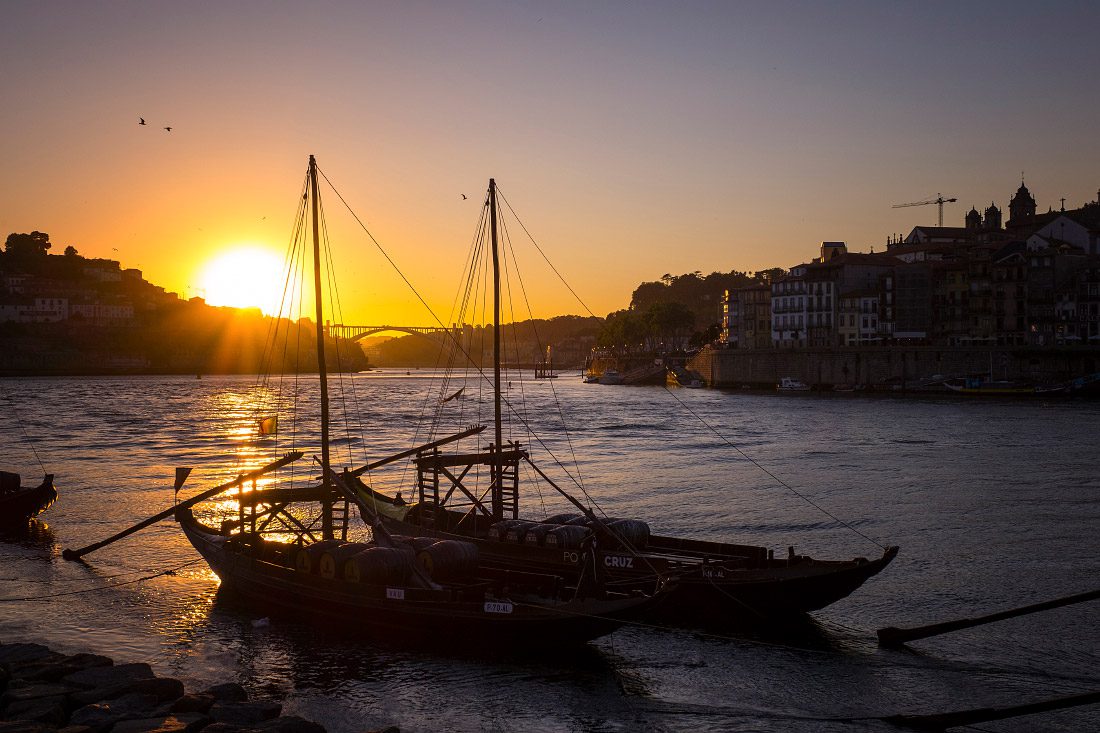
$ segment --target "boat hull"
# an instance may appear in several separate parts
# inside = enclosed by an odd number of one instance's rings
[[[41,484],[35,487],[21,489],[0,493],[0,526],[11,527],[20,525],[35,517],[50,507],[57,500],[57,493],[53,483],[53,475],[47,475]]]
[[[545,599],[487,592],[485,587],[401,587],[354,583],[307,573],[269,560],[245,548],[235,547],[234,540],[199,523],[188,508],[176,514],[187,538],[222,581],[224,588],[244,601],[267,612],[282,612],[299,619],[345,624],[354,618],[356,633],[377,640],[415,646],[445,643],[448,649],[467,644],[479,647],[502,645],[514,649],[546,648],[586,642],[614,631],[624,623],[629,611],[647,600],[636,598],[609,600],[591,598],[549,603]]]
[[[888,565],[897,555],[898,547],[888,547],[878,559],[857,558],[846,561],[823,561],[800,555],[774,560],[763,547],[655,536],[640,554],[620,549],[595,548],[596,562],[606,575],[607,583],[648,593],[656,591],[663,578],[673,580],[657,603],[637,609],[633,618],[688,624],[699,621],[760,622],[806,614],[845,598]],[[557,549],[420,526],[411,521],[380,513],[385,526],[393,533],[459,539],[477,544],[481,562],[509,570],[574,575],[580,572],[579,552],[566,548]],[[373,495],[378,507],[391,500],[384,494],[362,487]]]

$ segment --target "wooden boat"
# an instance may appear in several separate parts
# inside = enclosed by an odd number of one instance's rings
[[[57,500],[57,493],[53,483],[53,474],[46,474],[41,483],[33,487],[22,487],[20,474],[16,473],[0,471],[0,526],[11,527],[25,523],[50,507]]]
[[[963,395],[972,396],[1015,396],[1019,397],[1034,396],[1054,396],[1067,393],[1069,389],[1068,384],[1060,384],[1038,385],[1028,382],[1012,380],[999,380],[985,379],[981,377],[966,377],[944,381],[943,385],[952,392]]]
[[[260,606],[345,623],[353,619],[358,633],[393,640],[395,632],[410,643],[447,641],[449,648],[466,642],[480,646],[541,647],[582,642],[604,635],[621,625],[629,612],[654,601],[652,596],[633,590],[621,591],[605,587],[591,551],[580,549],[581,573],[503,572],[480,563],[477,546],[467,541],[393,537],[378,523],[369,542],[348,541],[348,501],[358,500],[345,478],[330,469],[328,387],[320,278],[319,211],[316,161],[311,155],[305,194],[312,205],[316,337],[321,399],[320,484],[288,488],[259,486],[258,474],[288,465],[302,454],[291,455],[246,478],[212,489],[178,505],[173,512],[189,541],[219,577],[227,589]],[[213,497],[226,488],[236,488],[237,514],[214,527],[197,518],[192,508],[200,499]],[[306,231],[304,205],[295,231]],[[310,511],[293,511],[294,507],[310,507]]]
[[[476,452],[442,453],[439,445],[414,452],[417,475],[413,501],[408,504],[359,480],[364,470],[352,471],[347,480],[367,521],[377,521],[396,534],[467,541],[477,546],[479,557],[486,565],[508,572],[550,573],[575,580],[587,567],[586,549],[594,553],[596,565],[606,572],[610,586],[653,594],[669,575],[677,579],[661,603],[637,610],[642,616],[678,622],[749,620],[760,621],[810,612],[846,597],[891,562],[899,548],[884,546],[881,558],[824,561],[797,554],[790,548],[786,557],[775,558],[765,547],[695,540],[652,534],[646,521],[600,517],[563,489],[535,464],[520,442],[504,441],[501,420],[499,313],[499,275],[494,272],[494,442]],[[539,519],[521,513],[520,467],[541,477],[578,511]],[[487,201],[492,229],[492,253],[496,254],[496,188],[491,179]],[[489,472],[489,489],[479,489],[474,481],[480,470]],[[452,438],[456,440],[479,433],[483,428],[474,428]]]

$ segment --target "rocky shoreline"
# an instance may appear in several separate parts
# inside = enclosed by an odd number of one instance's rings
[[[180,680],[156,676],[147,663],[116,664],[108,657],[87,653],[64,655],[37,643],[0,643],[0,733],[198,733],[327,733],[323,726],[296,716],[281,716],[282,705],[274,701],[250,701],[244,688],[236,683],[219,684],[198,692],[187,692]],[[395,725],[378,733],[400,733]]]

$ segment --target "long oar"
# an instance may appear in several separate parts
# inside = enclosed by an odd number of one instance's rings
[[[486,425],[479,425],[456,434],[412,448],[368,464],[350,471],[350,475],[358,477],[366,472],[413,455],[419,452],[437,447],[480,433],[486,429]]]
[[[76,550],[65,549],[62,554],[63,559],[76,560],[87,554],[123,538],[172,515],[179,509],[189,507],[219,494],[231,488],[237,486],[289,464],[301,458],[304,453],[296,451],[287,454],[283,457],[263,467],[241,475],[235,479],[212,488],[142,521],[104,540]]]

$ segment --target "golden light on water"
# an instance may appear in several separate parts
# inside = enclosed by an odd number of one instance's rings
[[[243,308],[258,307],[266,314],[270,315],[278,313],[283,293],[285,278],[282,258],[271,250],[259,245],[241,245],[228,250],[206,264],[200,276],[201,292],[209,305]]]

